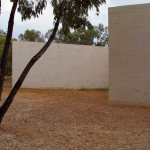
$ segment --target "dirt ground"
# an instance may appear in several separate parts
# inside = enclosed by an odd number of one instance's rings
[[[2,122],[0,130],[0,150],[74,150],[131,150],[150,150],[150,108],[146,107],[120,106],[108,106],[108,90],[72,90],[28,89],[20,89],[9,110],[6,114]],[[11,88],[10,84],[5,84],[2,100],[0,104],[4,101]]]

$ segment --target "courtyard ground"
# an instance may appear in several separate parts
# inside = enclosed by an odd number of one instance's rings
[[[117,106],[108,106],[108,90],[70,90],[30,89],[20,89],[10,108],[3,119],[0,129],[0,150],[14,150],[18,149],[23,150],[114,150],[125,150],[129,149],[134,150],[150,150],[150,107]],[[5,86],[0,104],[4,101],[11,89],[11,86],[8,82]]]

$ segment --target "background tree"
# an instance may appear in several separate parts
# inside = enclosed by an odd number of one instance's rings
[[[75,44],[86,45],[93,45],[94,43],[94,39],[96,34],[96,30],[95,32],[94,28],[88,29],[87,30],[82,27],[80,28],[73,31],[75,32],[72,32],[68,31],[67,34],[64,33],[62,28],[58,31],[55,37],[54,42],[57,43]],[[47,33],[52,31],[52,29],[51,29],[44,35],[46,36],[49,34]]]
[[[24,34],[20,34],[18,37],[19,41],[23,41],[34,42],[45,42],[44,35],[42,35],[40,31],[37,31],[33,29],[31,30],[26,30]]]
[[[53,43],[67,43],[67,38],[69,37],[67,37],[70,32],[66,34],[64,34],[64,32],[62,30],[62,28],[58,30],[53,41]],[[51,35],[53,31],[53,29],[49,29],[45,34],[45,39],[49,39],[49,38]],[[70,42],[69,41],[69,43],[70,43]]]
[[[12,65],[12,51],[11,46],[10,46],[8,54],[8,59],[6,67],[6,74],[4,75],[8,76],[6,75],[11,75]],[[0,62],[2,58],[2,54],[3,52],[4,46],[6,39],[6,34],[4,37],[0,36]]]
[[[7,63],[6,66],[6,71],[5,75],[7,76],[11,76],[12,74],[12,41],[17,41],[17,39],[13,38],[12,38],[8,53]],[[6,35],[7,37],[6,33],[3,37],[1,35],[0,38],[0,61],[1,63],[2,55],[3,51],[6,39]]]
[[[55,37],[55,43],[62,43],[71,44],[71,38],[72,36],[70,30],[67,32],[67,34],[64,33],[62,27],[57,33]]]
[[[95,42],[95,45],[98,46],[108,46],[109,45],[108,40],[108,27],[104,27],[104,25],[100,23],[99,25],[94,27],[94,29],[96,32],[97,33],[95,37],[96,37],[97,42]]]
[[[54,29],[49,29],[45,34],[44,38],[45,36],[45,40],[46,38],[48,40],[53,32]]]
[[[108,27],[105,27],[105,30],[103,36],[103,44],[104,42],[105,46],[109,46],[109,38],[108,34],[109,36],[108,31]]]
[[[96,32],[93,28],[89,29],[85,30],[87,29],[80,28],[77,32],[79,32],[77,34],[79,35],[78,42],[79,44],[84,45],[93,45],[94,43],[94,39],[96,35]]]
[[[20,76],[9,95],[6,100],[0,108],[0,123],[11,104],[14,98],[22,84],[24,80],[31,68],[35,63],[44,53],[50,45],[54,39],[59,26],[60,20],[62,23],[63,31],[64,33],[68,33],[68,29],[76,29],[82,27],[90,26],[91,25],[87,18],[88,14],[88,10],[94,7],[96,8],[97,12],[99,12],[99,6],[106,2],[105,0],[91,0],[93,1],[85,0],[51,0],[52,7],[54,8],[54,11],[53,11],[55,23],[54,29],[52,34],[48,40],[39,52],[34,56],[31,59],[23,71]],[[33,14],[33,16],[38,16],[38,15],[43,9],[45,5],[46,1],[47,0],[39,0],[37,7],[36,6],[33,10],[34,5],[33,1],[30,0],[29,2],[26,0],[19,0],[19,5],[18,9],[22,16],[22,19],[30,18]],[[11,26],[8,25],[8,31],[7,37],[11,38],[12,36],[12,32],[14,17],[15,12],[18,2],[18,0],[10,0],[13,1],[13,5],[12,9],[13,13],[12,17],[10,14],[10,18],[9,22]],[[7,62],[7,59],[4,61],[2,55],[2,63]],[[5,52],[6,50],[4,46],[3,56]],[[5,70],[2,74],[2,77],[5,73]],[[6,37],[6,43],[8,40]],[[9,30],[10,27],[11,30]],[[7,58],[7,54],[6,57]]]
[[[1,28],[0,30],[0,36],[2,36],[2,37],[8,33],[4,32]]]
[[[60,28],[55,37],[54,42],[57,43],[75,44],[84,45],[89,45],[104,46],[108,46],[109,42],[108,41],[108,27],[104,27],[104,25],[102,24],[97,25],[99,26],[90,26],[90,28],[86,28],[88,29],[82,27],[71,32],[70,32],[69,28],[67,34],[64,33],[62,28]],[[45,35],[46,38],[50,37],[50,36],[53,31],[53,29],[50,29]]]

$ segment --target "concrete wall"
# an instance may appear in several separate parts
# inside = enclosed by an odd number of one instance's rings
[[[110,81],[109,90],[109,103],[125,103],[123,104],[129,103],[146,104],[150,104],[150,4],[140,4],[142,5],[120,6],[122,7],[109,8],[109,37],[110,41],[109,46],[109,83]]]
[[[79,45],[65,44],[59,44],[53,43],[46,52],[35,64],[27,76],[22,86],[22,87],[35,88],[66,88],[70,89],[91,88],[108,88],[108,52],[108,48],[104,47],[88,46]],[[13,44],[13,78],[12,80],[14,85],[24,68],[29,61],[42,47],[45,43],[25,42],[18,42],[14,41]]]

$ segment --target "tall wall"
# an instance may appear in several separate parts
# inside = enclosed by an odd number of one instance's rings
[[[109,40],[110,38],[109,45],[109,84],[109,103],[134,103],[141,104],[139,103],[146,104],[150,104],[150,4],[139,4],[141,5],[121,6],[122,7],[109,8]]]
[[[22,86],[22,87],[35,88],[66,88],[70,89],[91,88],[108,88],[108,60],[108,48],[104,47],[90,46],[77,45],[67,44],[59,44],[53,43],[46,52],[35,64],[27,76]],[[26,65],[29,61],[42,47],[45,43],[27,42],[20,42],[14,41],[13,44],[13,73],[12,80],[14,85],[16,81]]]

